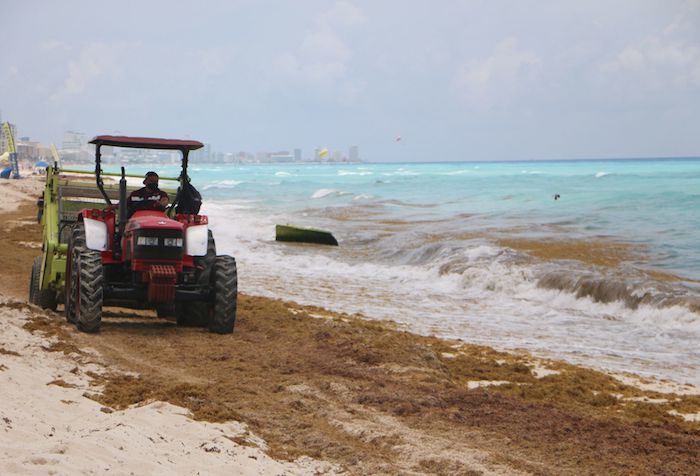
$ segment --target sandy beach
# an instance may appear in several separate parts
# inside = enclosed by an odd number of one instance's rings
[[[107,308],[101,333],[95,335],[81,334],[60,314],[42,310],[26,303],[31,260],[41,251],[41,228],[36,222],[35,200],[44,185],[39,177],[0,181],[0,189],[6,198],[0,210],[3,272],[0,276],[0,380],[3,404],[0,408],[0,474],[320,474],[700,474],[700,397],[698,389],[682,382],[653,381],[629,375],[614,376],[561,362],[538,360],[526,353],[503,353],[486,347],[414,334],[395,324],[259,296],[240,295],[237,327],[233,335],[213,335],[201,329],[177,327],[173,322],[156,318],[154,313]]]

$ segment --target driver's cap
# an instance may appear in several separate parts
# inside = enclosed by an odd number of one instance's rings
[[[145,184],[147,179],[152,176],[154,176],[157,178],[159,177],[157,173],[153,171],[150,171],[146,173],[145,176],[143,183]]]

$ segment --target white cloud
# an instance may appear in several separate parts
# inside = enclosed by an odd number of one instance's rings
[[[316,22],[320,28],[351,28],[359,26],[365,23],[366,18],[362,11],[357,7],[347,2],[342,1],[338,1],[328,10],[319,14],[316,19]]]
[[[700,0],[687,0],[678,7],[673,20],[664,27],[659,27],[654,31],[629,43],[596,65],[596,69],[605,80],[618,79],[623,82],[634,84],[647,90],[666,90],[670,87],[683,88],[700,86],[700,38],[697,33],[700,22]]]
[[[313,86],[332,87],[339,84],[344,91],[357,91],[357,85],[341,84],[349,82],[348,77],[349,64],[353,56],[352,50],[342,38],[342,34],[351,31],[364,23],[365,18],[362,12],[356,7],[346,2],[336,2],[330,9],[317,15],[314,24],[314,29],[306,34],[296,50],[285,52],[277,58],[277,72],[290,79],[309,84]]]
[[[677,12],[674,21],[667,25],[664,30],[664,34],[689,33],[697,32],[697,25],[700,18],[700,0],[686,0],[680,7]]]
[[[113,74],[120,69],[120,63],[119,59],[123,54],[126,48],[126,44],[116,44],[92,43],[81,49],[79,56],[68,64],[68,74],[60,91],[52,96],[52,99],[59,100],[66,96],[80,94],[90,85],[102,77]]]
[[[612,70],[619,69],[639,69],[644,67],[645,57],[643,53],[636,49],[627,47],[618,56],[617,60],[608,67]]]
[[[195,53],[199,66],[196,70],[205,75],[217,75],[224,74],[227,70],[233,59],[233,55],[230,49],[221,47],[215,47],[213,48],[209,48],[197,50]]]
[[[497,44],[492,55],[485,59],[479,60],[470,60],[463,64],[458,70],[453,81],[453,85],[463,99],[473,105],[490,106],[496,104],[501,104],[510,100],[530,84],[542,62],[539,56],[531,51],[521,48],[515,38],[506,38]]]
[[[598,65],[598,70],[604,74],[632,76],[646,84],[666,85],[671,84],[682,87],[690,85],[700,86],[700,47],[683,41],[667,38],[663,36],[653,36],[645,39],[636,45],[628,45],[613,58]]]
[[[41,49],[50,51],[55,50],[69,50],[69,46],[64,42],[59,40],[54,39],[50,39],[40,43],[39,46]]]

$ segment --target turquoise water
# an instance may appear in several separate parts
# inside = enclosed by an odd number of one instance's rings
[[[384,164],[342,165],[277,165],[233,167],[204,166],[192,168],[191,175],[206,197],[214,200],[235,199],[253,200],[261,207],[287,212],[298,221],[300,212],[315,207],[366,207],[391,201],[399,202],[383,207],[382,215],[387,217],[425,220],[458,217],[468,213],[474,226],[527,227],[532,235],[547,235],[536,227],[564,227],[571,236],[590,237],[607,237],[651,246],[650,263],[657,268],[691,278],[700,279],[700,169],[700,160],[618,160],[614,161],[570,161],[552,162]],[[553,195],[558,194],[562,197],[555,201]]]
[[[700,160],[646,160],[491,162],[400,164],[351,164],[191,165],[190,176],[203,195],[219,252],[235,255],[239,263],[240,290],[403,323],[415,331],[507,348],[526,348],[534,353],[616,370],[632,371],[700,384],[700,314],[700,295],[695,280],[700,280]],[[642,245],[636,258],[609,270],[573,261],[545,262],[498,245],[498,239],[516,237],[549,241],[574,239],[611,241]],[[278,222],[330,229],[341,244],[336,248],[275,243],[273,226]],[[683,278],[677,282],[659,282],[649,277],[648,269],[671,273]],[[177,167],[160,167],[161,175],[177,175]],[[146,171],[130,167],[129,173]]]

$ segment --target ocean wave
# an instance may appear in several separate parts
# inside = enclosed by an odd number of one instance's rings
[[[503,259],[504,253],[513,253],[506,249],[483,242],[466,243],[458,241],[440,240],[431,239],[432,233],[427,240],[421,234],[395,232],[374,243],[376,254],[371,259],[390,265],[402,265],[421,266],[440,277],[461,274],[469,267],[497,260]]]
[[[397,171],[391,172],[385,172],[381,174],[384,176],[416,176],[423,175],[419,172],[402,169],[398,169]]]
[[[369,171],[362,171],[358,172],[352,171],[341,170],[337,172],[338,177],[339,176],[346,176],[359,175],[357,176],[373,175],[373,172]]]
[[[490,291],[498,291],[507,295],[516,293],[517,289],[525,283],[533,288],[565,292],[575,299],[604,304],[618,304],[633,311],[643,308],[655,308],[657,319],[667,309],[683,307],[684,324],[696,325],[700,331],[700,294],[681,284],[660,282],[640,274],[626,277],[599,273],[585,268],[572,268],[569,263],[563,269],[546,270],[546,267],[559,266],[551,263],[522,265],[523,255],[513,250],[477,241],[472,244],[446,241],[430,242],[415,246],[420,237],[393,235],[382,243],[378,257],[381,262],[424,267],[433,271],[439,276],[459,276],[464,291],[475,287]]]
[[[291,176],[294,175],[288,172],[283,171],[282,171],[275,172],[274,176]]]
[[[433,208],[438,207],[438,204],[427,204],[413,203],[405,202],[400,200],[392,199],[384,200],[378,203],[385,205],[404,207],[411,208]]]
[[[244,181],[232,180],[224,180],[220,181],[215,181],[211,183],[204,186],[201,190],[220,189],[231,189],[245,182]]]
[[[627,308],[635,310],[643,306],[650,306],[658,309],[669,308],[680,306],[691,312],[700,312],[700,296],[696,296],[688,289],[679,284],[673,285],[649,280],[626,282],[623,278],[603,276],[592,274],[579,274],[568,271],[554,271],[545,274],[538,279],[538,287],[566,291],[573,294],[578,298],[589,298],[595,302],[606,303],[619,302],[624,304]],[[700,324],[700,314],[696,318]]]
[[[600,171],[595,174],[595,178],[601,178],[611,174],[608,172]]]
[[[351,192],[342,191],[334,189],[330,189],[322,188],[323,189],[316,190],[311,196],[312,199],[318,199],[330,196],[340,196],[353,195],[353,193]]]
[[[460,175],[472,173],[472,171],[471,170],[463,169],[461,170],[459,170],[447,172],[440,175],[446,175],[450,176],[455,175]]]

